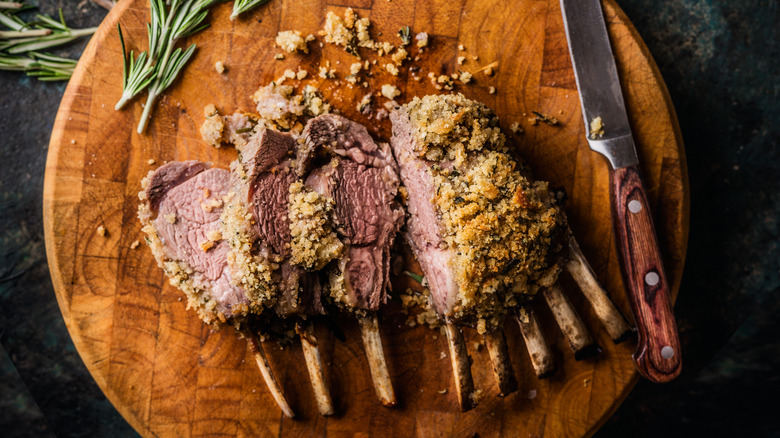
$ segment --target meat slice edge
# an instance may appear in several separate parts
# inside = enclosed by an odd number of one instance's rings
[[[147,240],[158,263],[163,269],[172,284],[182,290],[188,296],[188,306],[195,308],[201,319],[210,324],[223,323],[232,318],[239,318],[248,315],[250,301],[242,289],[233,284],[227,265],[228,244],[221,236],[220,214],[223,202],[222,198],[228,190],[230,174],[227,170],[213,168],[196,161],[171,162],[150,173],[143,183],[144,191],[139,194],[143,202],[139,208],[139,214]],[[150,199],[155,199],[154,209]]]

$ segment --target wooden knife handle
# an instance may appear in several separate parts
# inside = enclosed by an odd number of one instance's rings
[[[618,248],[622,268],[623,278],[638,331],[638,346],[633,358],[641,375],[654,382],[667,382],[678,376],[681,370],[681,354],[679,340],[671,302],[671,296],[661,258],[658,244],[646,195],[637,165],[610,170],[610,195]]]

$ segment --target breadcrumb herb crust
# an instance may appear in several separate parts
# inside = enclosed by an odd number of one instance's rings
[[[288,216],[290,221],[291,241],[291,261],[307,270],[319,270],[324,268],[330,261],[342,256],[344,252],[344,246],[333,229],[333,201],[306,187],[300,181],[293,183],[290,187],[290,198]]]
[[[507,308],[516,306],[537,292],[540,287],[549,286],[556,280],[561,267],[548,262],[552,238],[564,222],[558,199],[546,182],[530,180],[526,169],[510,155],[504,135],[498,126],[498,118],[484,105],[457,95],[435,95],[416,98],[402,108],[411,120],[415,154],[432,162],[431,171],[435,193],[432,200],[439,216],[443,241],[451,249],[450,268],[459,287],[458,301],[453,312],[453,317],[475,319],[480,333],[503,322]]]
[[[193,279],[194,272],[191,266],[184,261],[171,259],[166,256],[163,244],[152,221],[153,214],[145,192],[154,171],[150,171],[148,175],[141,182],[142,189],[138,194],[140,201],[138,216],[142,226],[142,230],[146,235],[145,241],[150,248],[159,266],[169,279],[170,284],[184,292],[187,299],[187,309],[193,308],[201,319],[207,324],[217,327],[227,322],[226,316],[221,312],[217,310],[218,305],[217,301],[213,299],[209,290],[196,284]],[[245,316],[251,312],[249,306],[241,304],[231,307],[232,316],[231,320],[235,326],[240,324]]]

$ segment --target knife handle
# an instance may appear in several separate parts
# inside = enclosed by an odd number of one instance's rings
[[[638,346],[632,357],[641,375],[655,383],[667,382],[678,376],[681,370],[680,344],[670,298],[671,298],[647,199],[637,165],[610,170],[610,195],[619,256],[621,260],[623,278],[638,331]]]

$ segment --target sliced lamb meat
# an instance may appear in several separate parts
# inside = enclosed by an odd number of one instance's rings
[[[270,281],[280,291],[275,309],[282,317],[293,314],[323,314],[324,310],[321,300],[321,287],[316,273],[307,271],[301,266],[291,262],[291,240],[290,207],[291,187],[298,179],[295,169],[296,162],[293,156],[299,144],[291,135],[270,129],[264,129],[251,137],[242,149],[236,170],[238,177],[234,179],[237,196],[231,203],[228,216],[224,219],[230,232],[244,236],[233,249],[234,270],[239,278],[251,280],[254,273],[264,271],[254,269],[251,265],[259,259],[265,259],[277,264]],[[269,281],[244,281],[245,284],[262,284],[264,288]]]
[[[375,143],[363,126],[336,115],[322,115],[309,121],[304,130],[305,148],[311,151],[323,150],[334,156],[330,163],[313,171],[307,179],[307,186],[334,203],[336,227],[346,244],[346,252],[330,275],[330,294],[333,299],[350,310],[356,311],[361,328],[361,334],[377,397],[384,406],[393,406],[397,403],[383,350],[376,312],[386,300],[389,287],[390,248],[404,218],[403,207],[395,200],[399,187],[397,168],[388,145]]]
[[[551,244],[565,223],[555,194],[549,191],[547,183],[531,180],[520,162],[511,156],[494,114],[486,107],[459,94],[419,97],[390,115],[393,126],[392,147],[400,166],[401,177],[408,191],[408,239],[428,280],[435,310],[447,320],[459,320],[474,324],[481,333],[501,325],[508,308],[516,306],[533,296],[540,287],[552,285],[561,268],[550,261]]]
[[[224,197],[229,189],[230,171],[213,168],[197,161],[167,163],[151,173],[144,182],[144,190],[140,195],[143,201],[139,214],[156,259],[174,284],[187,294],[190,306],[195,307],[203,320],[208,323],[221,323],[232,317],[246,316],[250,302],[243,289],[232,284],[227,264],[228,245],[221,237],[220,216]]]
[[[335,299],[350,307],[366,311],[375,311],[386,301],[389,285],[390,248],[403,220],[403,209],[395,199],[399,186],[395,162],[387,144],[377,145],[363,126],[338,116],[329,114],[311,119],[304,130],[305,143],[310,150],[322,148],[336,157],[327,165],[313,171],[307,180],[307,185],[334,202],[337,228],[347,244],[347,255],[341,260],[339,272],[331,276],[331,292]]]

